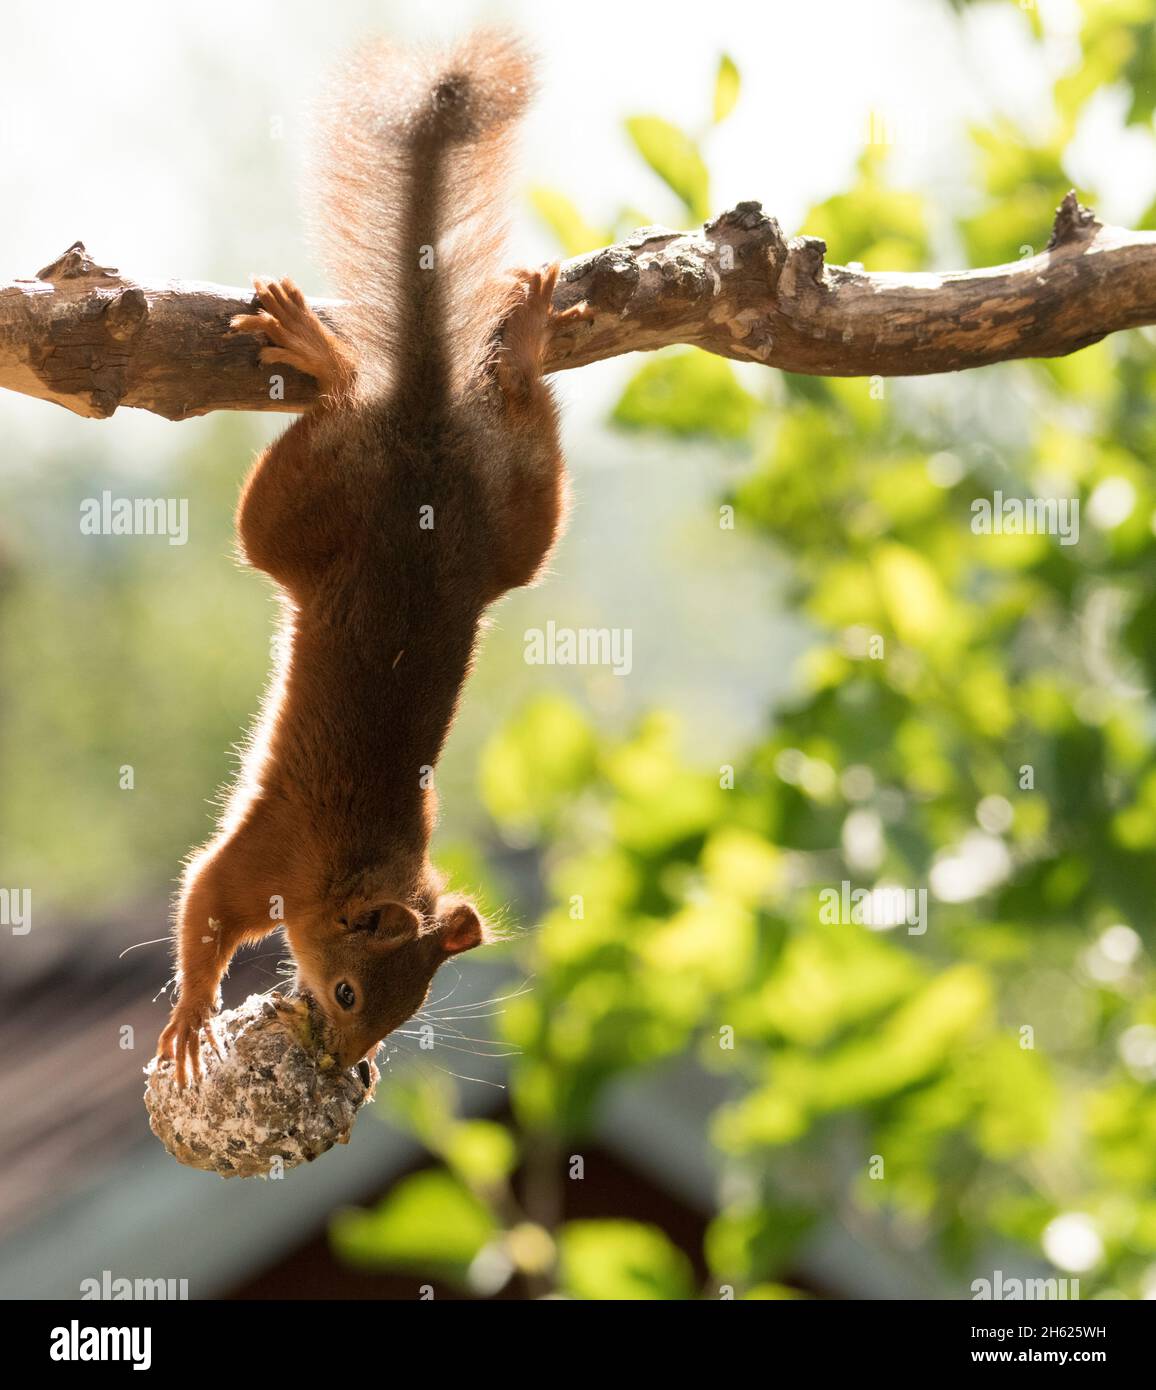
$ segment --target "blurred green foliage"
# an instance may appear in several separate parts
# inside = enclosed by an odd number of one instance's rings
[[[89,447],[68,452],[42,445],[25,473],[5,477],[6,510],[0,535],[0,604],[4,657],[0,672],[0,759],[5,789],[0,801],[0,871],[32,885],[43,907],[84,919],[112,900],[114,913],[169,891],[185,850],[206,838],[214,820],[210,792],[232,776],[245,727],[235,712],[256,708],[269,666],[271,591],[233,564],[232,518],[239,464],[278,423],[222,414],[179,426],[190,452],[178,462],[158,462],[147,484],[129,473],[112,436],[89,439]],[[76,545],[78,504],[107,488],[115,494],[173,495],[188,501],[189,543],[172,547],[162,536],[93,536]],[[124,767],[132,768],[132,794],[118,791]],[[158,914],[158,936],[167,924]]]
[[[719,1198],[702,1252],[707,1296],[792,1297],[787,1279],[817,1231],[841,1225],[877,1249],[932,1262],[930,1292],[955,1291],[994,1265],[1058,1263],[1082,1279],[1082,1295],[1138,1297],[1156,1269],[1156,998],[1151,960],[1156,838],[1156,495],[1150,466],[1156,366],[1150,333],[1129,333],[1055,363],[1013,364],[943,381],[892,382],[779,379],[754,397],[726,361],[678,350],[642,362],[613,413],[618,424],[681,438],[747,442],[752,466],[727,497],[738,530],[757,532],[791,559],[797,602],[815,624],[796,699],[724,767],[696,766],[671,718],[656,710],[627,738],[604,737],[573,705],[545,694],[491,739],[480,764],[479,790],[499,835],[537,849],[552,906],[516,952],[535,985],[506,1002],[499,1035],[514,1047],[508,1131],[459,1118],[446,1083],[415,1076],[394,1090],[394,1107],[445,1167],[402,1183],[375,1212],[343,1217],[333,1227],[338,1250],[378,1266],[456,1264],[456,1278],[485,1294],[520,1270],[531,1290],[587,1298],[681,1298],[694,1293],[688,1260],[660,1230],[627,1220],[560,1221],[557,1199],[617,1080],[681,1064],[713,1078]],[[980,197],[957,209],[955,233],[976,265],[1014,258],[1042,244],[1069,179],[1063,155],[1085,103],[1106,85],[1131,91],[1127,120],[1152,128],[1153,14],[1149,0],[1086,4],[1082,65],[1058,83],[1052,132],[1038,145],[1001,118],[971,132]],[[868,148],[852,185],[811,211],[804,230],[825,236],[836,259],[892,269],[926,267],[933,250],[923,197],[888,186],[885,153]],[[625,127],[641,156],[695,219],[707,215],[710,182],[698,139],[653,115]],[[994,493],[1079,498],[1080,541],[974,534],[971,502]],[[843,882],[930,890],[925,934],[823,920],[818,893]],[[560,194],[536,199],[569,251],[603,239]],[[740,90],[735,64],[721,62],[713,116],[727,116]],[[422,1203],[430,1258],[414,1255]],[[1064,1242],[1074,1220],[1091,1242]]]

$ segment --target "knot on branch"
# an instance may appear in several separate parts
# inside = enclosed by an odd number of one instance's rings
[[[780,250],[784,255],[787,248],[786,240],[776,219],[765,214],[759,201],[750,200],[737,203],[734,208],[726,210],[704,226],[706,233],[714,239],[725,236],[726,232],[737,231],[753,234],[770,248]]]
[[[754,200],[746,200],[738,202],[734,207],[723,212],[710,222],[703,225],[708,233],[718,232],[728,228],[736,228],[746,231],[760,230],[764,228],[773,228],[777,231],[777,222],[763,213],[761,202]]]
[[[823,286],[824,260],[827,249],[825,241],[820,238],[809,236],[796,236],[787,244],[786,258],[778,284],[779,299],[787,299],[803,295]]]
[[[702,298],[712,297],[716,291],[716,278],[711,275],[700,259],[687,254],[678,253],[668,256],[656,257],[649,263],[657,268],[665,287],[686,302],[692,303]]]
[[[147,297],[139,287],[131,286],[121,291],[108,302],[103,314],[105,329],[109,336],[117,342],[124,342],[136,334],[148,318],[149,310]]]
[[[763,213],[761,202],[751,200],[740,202],[705,225],[704,229],[707,239],[719,245],[718,258],[721,270],[733,269],[736,260],[749,264],[762,257],[758,268],[761,273],[764,264],[769,267],[772,283],[777,280],[787,259],[788,245],[777,220]]]
[[[563,274],[563,287],[580,284],[573,294],[560,297],[557,305],[558,309],[564,309],[584,298],[594,298],[599,308],[613,312],[621,312],[631,300],[640,282],[641,274],[637,261],[618,246],[613,246],[583,257],[566,268]]]
[[[117,268],[98,266],[87,253],[83,242],[77,240],[56,260],[36,273],[36,280],[53,283],[82,278],[109,278],[117,275]]]
[[[1092,239],[1102,226],[1092,210],[1079,204],[1075,190],[1069,190],[1057,209],[1051,235],[1045,249],[1051,251],[1073,243]]]

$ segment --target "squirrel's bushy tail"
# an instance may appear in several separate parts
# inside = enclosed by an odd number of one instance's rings
[[[463,387],[481,367],[509,292],[498,281],[506,229],[505,193],[514,126],[533,92],[533,63],[515,37],[500,31],[478,31],[451,50],[431,54],[402,50],[386,42],[373,42],[352,53],[336,76],[320,113],[321,132],[314,172],[315,233],[337,291],[354,306],[342,325],[361,361],[362,385],[371,392],[387,389],[440,398]]]

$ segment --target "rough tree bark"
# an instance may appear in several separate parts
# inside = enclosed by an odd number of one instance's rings
[[[1104,226],[1069,193],[1060,206],[1046,250],[1014,264],[949,274],[888,274],[824,264],[825,244],[812,236],[787,239],[756,202],[741,203],[695,233],[645,227],[623,243],[565,262],[554,300],[559,309],[585,299],[594,311],[591,322],[566,327],[551,343],[547,370],[559,371],[629,352],[678,343],[799,373],[840,376],[932,374],[1020,358],[1065,355],[1121,329],[1156,323],[1156,234]],[[105,418],[122,405],[143,408],[175,420],[222,409],[301,411],[316,393],[312,380],[285,368],[280,396],[257,358],[258,340],[225,333],[231,315],[253,308],[252,292],[205,282],[136,282],[92,261],[79,241],[33,279],[0,284],[0,386],[63,405],[81,415]],[[310,302],[340,333],[342,304],[318,299]]]

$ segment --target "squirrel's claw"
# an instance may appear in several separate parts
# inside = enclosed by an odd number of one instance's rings
[[[356,365],[349,351],[310,308],[303,293],[291,279],[268,280],[254,275],[252,281],[259,308],[256,312],[233,315],[229,332],[262,335],[268,344],[259,351],[258,358],[263,365],[286,364],[316,379],[323,394],[339,395],[352,386],[356,373]]]
[[[561,311],[550,311],[550,322],[552,329],[578,322],[588,322],[594,319],[594,310],[586,301],[582,301]]]
[[[240,334],[256,334],[261,333],[268,334],[270,329],[275,329],[278,321],[272,316],[264,312],[252,314],[237,314],[230,319],[229,332]]]
[[[182,1089],[188,1084],[190,1072],[199,1084],[203,1077],[200,1034],[203,1028],[218,1056],[224,1061],[223,1045],[205,1009],[182,1009],[179,1005],[159,1038],[157,1057],[170,1057],[174,1063],[177,1083]]]
[[[205,1033],[217,1057],[222,1061],[226,1061],[226,1051],[224,1042],[218,1030],[216,1019],[209,1018],[204,1027]]]

